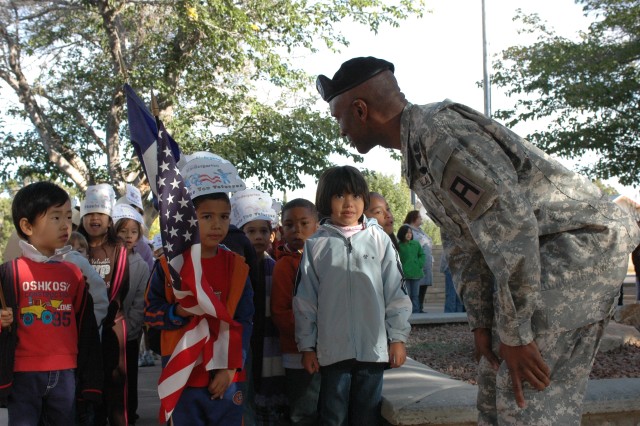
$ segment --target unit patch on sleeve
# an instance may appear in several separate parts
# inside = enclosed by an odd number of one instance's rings
[[[497,197],[495,185],[487,176],[477,170],[474,170],[455,156],[451,156],[444,169],[441,187],[447,194],[450,201],[463,213],[471,220],[475,220],[490,208]]]
[[[473,210],[479,201],[484,191],[483,189],[476,185],[468,179],[460,174],[456,174],[449,188],[449,192],[461,202],[466,205],[469,210]]]

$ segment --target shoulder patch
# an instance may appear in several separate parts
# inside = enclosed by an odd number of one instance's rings
[[[483,189],[461,174],[454,174],[452,181],[449,185],[448,192],[460,202],[467,206],[467,209],[474,210],[485,191]]]
[[[471,220],[475,220],[488,210],[494,202],[497,196],[495,184],[487,175],[482,173],[481,170],[474,170],[472,166],[468,164],[456,156],[452,155],[445,166],[441,187],[447,194],[450,201],[463,213]]]

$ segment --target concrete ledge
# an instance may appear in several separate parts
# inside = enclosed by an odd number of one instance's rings
[[[476,424],[477,414],[475,405],[477,386],[454,379],[412,359],[408,359],[405,365],[398,369],[387,370],[384,374],[382,412],[384,418],[390,425],[455,425],[464,426]],[[606,379],[589,381],[583,407],[582,426],[606,425],[627,426],[637,426],[640,422],[640,379],[629,378],[627,379]]]
[[[400,368],[388,370],[384,372],[382,414],[386,421],[393,425],[453,424],[474,424],[477,418],[475,404],[477,390],[475,386],[452,378],[412,359],[408,358],[404,366]]]
[[[466,313],[447,313],[438,312],[434,313],[415,313],[411,314],[409,320],[410,324],[415,325],[437,324],[456,323],[467,323],[468,321]]]

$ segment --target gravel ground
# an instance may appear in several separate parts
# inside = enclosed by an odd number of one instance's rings
[[[453,378],[466,381],[475,385],[476,364],[473,358],[473,338],[467,324],[448,324],[446,325],[435,325],[413,326],[407,346],[407,354],[413,359],[429,366],[435,370],[445,373]],[[597,354],[593,369],[590,376],[591,379],[616,378],[640,378],[640,346],[626,345],[618,349],[605,353],[601,352]]]

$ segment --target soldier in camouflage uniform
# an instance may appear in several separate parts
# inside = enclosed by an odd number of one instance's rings
[[[580,423],[582,401],[595,354],[627,269],[628,255],[640,241],[640,229],[618,206],[606,200],[591,182],[572,172],[502,125],[465,106],[448,101],[426,105],[411,105],[397,86],[392,63],[369,57],[353,59],[344,63],[332,79],[320,75],[317,80],[317,88],[339,124],[341,133],[363,154],[376,145],[402,150],[403,172],[411,188],[418,195],[432,220],[441,227],[445,249],[458,292],[466,308],[479,362],[478,424],[576,425]]]

